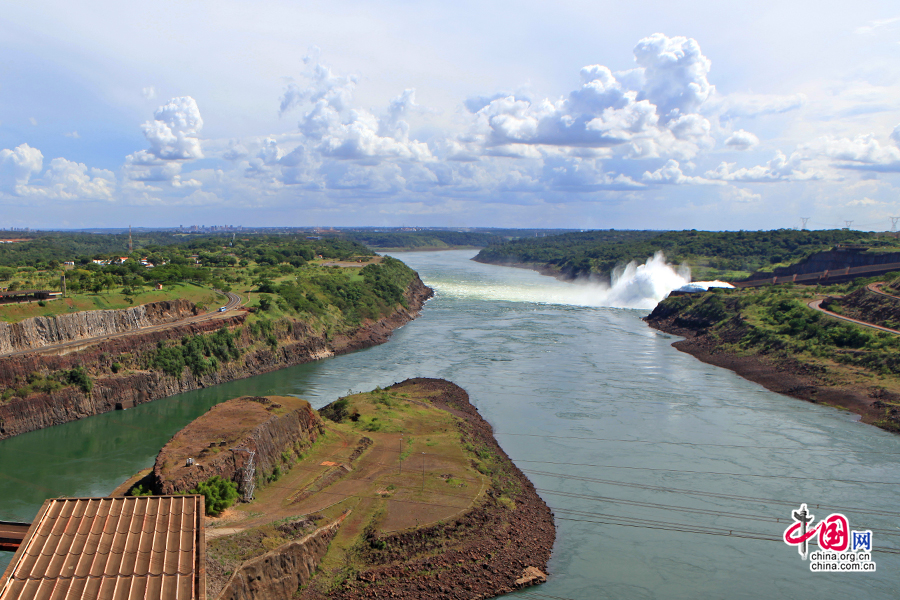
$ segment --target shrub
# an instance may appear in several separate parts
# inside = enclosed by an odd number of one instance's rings
[[[133,496],[150,496],[154,494],[149,488],[145,488],[142,484],[136,484],[128,493],[128,495]]]
[[[67,371],[66,376],[68,383],[79,386],[83,392],[88,393],[92,390],[93,382],[83,366],[79,366]]]
[[[194,488],[188,491],[189,494],[199,494],[205,496],[205,506],[206,514],[213,516],[217,516],[235,503],[238,497],[237,487],[235,483],[219,476],[214,476],[209,479],[200,483]]]
[[[320,416],[324,417],[334,422],[339,423],[347,416],[347,408],[349,403],[346,398],[342,398],[322,408],[319,412]]]

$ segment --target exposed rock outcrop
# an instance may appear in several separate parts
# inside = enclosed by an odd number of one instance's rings
[[[129,408],[142,403],[271,371],[384,343],[388,340],[392,331],[414,319],[433,292],[416,276],[405,292],[408,309],[398,306],[394,312],[374,322],[365,322],[350,333],[332,336],[311,330],[304,322],[294,321],[277,331],[278,345],[274,351],[268,347],[247,352],[237,361],[222,364],[218,370],[196,377],[186,368],[180,377],[169,376],[160,371],[133,370],[113,375],[108,368],[120,355],[130,355],[135,361],[145,353],[155,351],[158,342],[211,332],[223,327],[233,328],[244,323],[246,316],[242,315],[172,326],[166,329],[116,338],[95,344],[83,350],[59,356],[28,354],[0,359],[0,388],[19,386],[33,372],[55,372],[84,364],[105,368],[106,376],[98,376],[90,393],[71,387],[48,394],[38,394],[23,398],[15,398],[0,405],[0,439],[121,408]],[[249,334],[244,327],[240,342],[245,348],[249,343]]]
[[[256,473],[263,476],[282,464],[283,453],[302,452],[316,440],[322,431],[322,421],[306,400],[290,397],[241,397],[216,405],[176,434],[159,452],[153,470],[153,488],[156,493],[167,495],[188,491],[215,475],[240,484],[252,451],[253,455],[252,465]],[[189,457],[193,464],[187,467]]]
[[[292,597],[302,585],[308,582],[319,562],[327,551],[329,544],[349,511],[328,525],[322,527],[300,540],[289,542],[263,555],[244,563],[233,575],[218,596],[218,600],[279,600]]]
[[[145,327],[173,322],[199,313],[194,304],[186,300],[178,300],[156,302],[121,310],[106,310],[84,311],[49,317],[33,317],[14,324],[0,322],[0,354],[31,350],[51,345],[118,333],[137,331]]]

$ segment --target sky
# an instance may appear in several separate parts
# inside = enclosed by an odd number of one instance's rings
[[[703,229],[766,229],[802,227],[889,230],[900,210],[900,12],[896,2],[763,1],[750,4],[721,2],[485,1],[166,1],[152,2],[8,0],[0,20],[0,228],[167,227],[185,225],[299,226],[396,226]]]

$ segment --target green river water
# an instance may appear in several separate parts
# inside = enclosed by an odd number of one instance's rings
[[[239,395],[295,394],[319,407],[352,390],[366,390],[416,376],[443,377],[465,387],[482,415],[494,426],[499,443],[532,480],[557,517],[558,535],[546,586],[518,593],[516,597],[588,599],[815,598],[899,598],[900,555],[888,551],[900,547],[900,437],[857,422],[851,414],[774,394],[731,373],[700,362],[670,347],[675,338],[653,330],[640,320],[648,311],[604,308],[599,288],[562,283],[529,271],[473,263],[471,251],[399,254],[437,292],[419,319],[396,331],[390,343],[355,353],[186,394],[0,441],[0,520],[30,520],[47,497],[104,495],[133,473],[152,464],[158,450],[175,432],[216,403]],[[875,573],[810,573],[809,564],[780,539],[799,503],[808,503],[817,520],[839,511],[848,517],[851,529],[872,529]],[[0,552],[0,568],[12,555]]]

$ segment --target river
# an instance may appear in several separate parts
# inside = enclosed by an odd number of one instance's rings
[[[319,407],[352,390],[361,391],[418,376],[446,378],[466,388],[482,415],[495,427],[497,440],[532,480],[556,514],[558,529],[548,584],[515,597],[585,599],[812,598],[898,598],[900,556],[883,550],[900,547],[900,496],[897,491],[900,438],[859,422],[846,412],[774,394],[723,369],[707,365],[669,346],[676,338],[650,329],[641,319],[648,311],[597,307],[595,289],[565,283],[525,270],[478,264],[469,260],[473,251],[398,254],[437,291],[420,318],[395,332],[391,342],[377,347],[23,435],[0,442],[0,520],[31,520],[46,497],[103,495],[136,471],[151,465],[160,447],[178,430],[217,402],[243,394],[296,394]],[[876,573],[812,573],[795,549],[778,540],[800,503],[808,503],[817,520],[842,511],[856,530],[871,529]],[[11,555],[0,552],[1,567]]]

